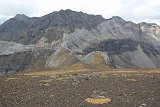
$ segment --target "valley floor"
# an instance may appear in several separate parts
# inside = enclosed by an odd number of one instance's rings
[[[148,69],[138,70],[121,70],[103,71],[89,70],[85,70],[55,71],[33,72],[17,73],[19,74],[0,76],[0,107],[160,107],[160,70],[153,69],[147,70]]]

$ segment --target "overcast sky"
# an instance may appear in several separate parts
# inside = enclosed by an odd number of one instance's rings
[[[0,0],[0,23],[4,22],[7,19],[13,17],[17,14],[24,14],[28,16],[42,16],[49,13],[54,11],[58,11],[62,9],[69,9],[77,11],[82,11],[86,13],[93,14],[97,15],[98,14],[102,15],[105,19],[110,18],[113,16],[119,16],[126,20],[132,21],[136,23],[146,21],[144,22],[156,23],[160,25],[160,0]]]

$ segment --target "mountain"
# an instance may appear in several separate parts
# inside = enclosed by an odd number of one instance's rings
[[[41,17],[29,17],[22,14],[19,14],[3,23],[0,27],[0,71],[5,73],[10,72],[29,70],[59,69],[64,68],[77,66],[81,66],[83,68],[105,69],[120,68],[160,68],[160,26],[156,24],[152,23],[145,23],[145,22],[137,24],[123,19],[117,16],[115,16],[109,19],[105,19],[100,15],[90,15],[86,13],[73,11],[68,9],[69,10],[63,10],[57,11]]]
[[[47,37],[49,40],[49,42],[53,42],[51,41],[56,40],[62,39],[63,35],[63,33],[69,33],[74,32],[75,28],[79,28],[80,29],[84,27],[89,30],[93,29],[95,27],[103,21],[106,20],[99,15],[95,16],[93,15],[89,15],[85,13],[72,11],[70,10],[62,10],[60,11],[51,13],[42,17],[36,17],[30,18],[22,14],[19,14],[17,15],[13,18],[7,21],[2,25],[0,27],[0,32],[1,32],[0,36],[0,40],[8,41],[12,41],[24,44],[28,44],[35,43],[40,39],[43,37]]]

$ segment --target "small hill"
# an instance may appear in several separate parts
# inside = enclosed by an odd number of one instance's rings
[[[63,48],[61,49],[60,49],[57,51],[47,59],[45,66],[47,68],[56,68],[54,67],[59,68],[64,68],[73,64],[81,62],[75,57],[75,56],[71,54],[69,50]]]
[[[112,68],[112,66],[109,61],[109,57],[108,57],[107,53],[102,52],[98,51],[94,52],[92,52],[85,56],[83,60],[84,62],[93,66],[97,68],[103,69],[106,68],[104,69],[108,69]]]

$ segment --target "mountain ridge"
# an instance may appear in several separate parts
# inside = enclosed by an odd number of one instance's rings
[[[91,29],[98,24],[105,20],[102,16],[96,15],[98,16],[90,15],[89,15],[85,13],[68,10],[62,10],[58,12],[53,12],[47,15],[40,17],[33,17],[28,19],[30,20],[17,20],[17,18],[16,16],[13,18],[7,21],[3,24],[0,27],[0,31],[2,32],[0,35],[0,40],[5,40],[10,41],[7,39],[10,38],[10,39],[10,40],[24,44],[36,43],[39,39],[43,36],[50,38],[51,40],[55,40],[63,38],[62,37],[64,32],[71,33],[69,32],[74,32],[75,28],[80,28],[84,27],[88,29]],[[11,39],[12,38],[12,34],[17,33],[13,31],[12,30],[13,29],[7,29],[7,27],[13,25],[12,26],[13,27],[18,29],[21,28],[21,30],[17,35],[16,39]],[[4,29],[11,30],[9,35],[8,33],[2,30]],[[3,32],[5,33],[8,38],[3,38],[2,39]],[[57,35],[59,36],[54,37],[51,35]],[[66,27],[64,31],[62,27]],[[35,39],[33,40],[31,42],[31,39]],[[16,25],[18,26],[13,26],[14,25]],[[51,30],[51,34],[50,33]]]
[[[16,64],[18,70],[20,65],[20,68],[21,71],[25,70],[42,69],[55,69],[57,66],[59,69],[66,66],[72,66],[76,62],[81,65],[93,66],[101,69],[110,68],[160,68],[160,26],[153,23],[149,24],[144,22],[136,24],[130,21],[126,21],[118,16],[114,16],[109,19],[105,19],[100,15],[89,15],[86,13],[69,10],[60,10],[41,17],[34,17],[30,18],[22,14],[20,14],[0,25],[0,42],[0,49],[1,57],[8,57],[4,64],[0,64],[0,68],[1,72],[5,72],[12,71],[13,69],[11,60],[18,60],[17,65]],[[28,59],[32,59],[26,63],[18,61],[21,60]],[[99,61],[103,67],[96,63],[95,61]],[[10,45],[10,41],[14,44],[15,48]],[[62,56],[69,57],[62,60]],[[29,53],[29,57],[23,54]],[[4,58],[1,58],[2,63],[3,62]],[[5,49],[4,45],[8,46]],[[19,56],[25,56],[24,58]],[[19,49],[16,47],[21,47]],[[19,71],[14,69],[14,71]],[[14,57],[10,56],[14,55]]]

